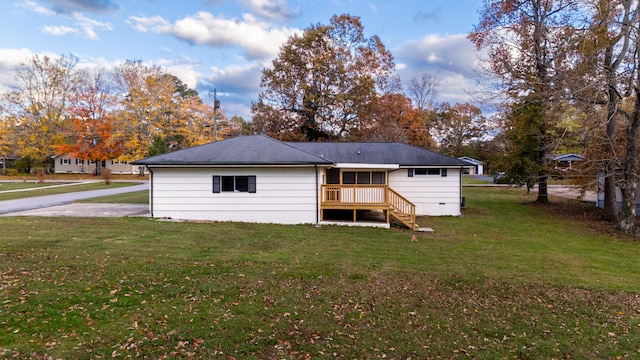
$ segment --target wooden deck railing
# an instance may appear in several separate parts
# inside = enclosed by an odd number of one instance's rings
[[[415,205],[410,201],[392,189],[387,185],[322,185],[322,190],[321,207],[327,209],[352,209],[356,210],[379,209],[384,209],[389,210],[396,216],[401,217],[403,222],[409,222],[408,226],[412,226],[416,223]]]
[[[344,206],[373,205],[380,206],[387,205],[387,198],[386,198],[388,186],[384,185],[322,185],[322,205],[327,206]]]

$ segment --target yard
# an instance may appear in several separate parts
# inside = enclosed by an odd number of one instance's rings
[[[599,222],[593,207],[567,201],[549,206],[535,206],[522,189],[464,188],[467,206],[463,217],[424,218],[418,223],[434,228],[434,233],[419,234],[413,242],[409,230],[336,227],[288,226],[223,223],[163,222],[141,218],[1,218],[0,261],[0,356],[22,358],[212,358],[231,359],[386,358],[390,359],[459,358],[597,358],[636,357],[640,355],[640,244]]]

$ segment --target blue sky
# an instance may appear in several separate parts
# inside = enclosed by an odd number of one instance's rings
[[[404,84],[424,72],[439,77],[438,100],[452,103],[472,101],[467,92],[474,87],[474,67],[478,59],[466,36],[477,22],[480,0],[3,0],[0,4],[0,34],[0,91],[7,91],[15,81],[14,66],[36,54],[58,55],[71,53],[79,58],[81,66],[98,66],[112,68],[127,60],[138,60],[151,65],[159,65],[180,78],[190,87],[198,90],[203,98],[209,102],[208,92],[216,87],[224,111],[228,116],[239,115],[250,120],[250,103],[258,98],[261,69],[269,66],[278,53],[279,48],[292,34],[299,33],[312,24],[328,24],[333,15],[348,14],[360,17],[366,36],[377,35],[394,56],[398,72]]]

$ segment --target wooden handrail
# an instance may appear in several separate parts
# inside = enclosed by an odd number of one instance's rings
[[[369,204],[376,205],[383,205],[387,204],[386,191],[388,187],[387,185],[322,185],[322,205],[365,205]]]
[[[334,184],[322,184],[321,205],[328,207],[332,206],[349,207],[383,206],[403,215],[409,217],[411,225],[416,223],[416,207],[413,203],[387,185],[382,185]]]
[[[391,188],[388,188],[387,193],[388,191],[389,204],[391,208],[401,213],[408,215],[412,224],[416,223],[415,205],[410,201],[397,192]]]

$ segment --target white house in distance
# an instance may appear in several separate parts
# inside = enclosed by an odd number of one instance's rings
[[[482,175],[484,174],[483,169],[483,162],[479,160],[469,157],[465,156],[457,158],[459,159],[466,162],[470,165],[471,165],[468,169],[466,173],[472,175]]]
[[[367,213],[375,212],[383,214],[383,226],[389,226],[391,216],[413,229],[417,229],[416,215],[460,215],[462,192],[461,173],[469,164],[460,160],[401,143],[366,143],[322,142],[304,143],[282,142],[263,135],[232,138],[137,161],[132,164],[146,166],[150,174],[150,216],[157,218],[290,224],[318,224],[335,220],[346,220],[356,223]]]
[[[74,157],[67,153],[60,155],[54,157],[54,173],[69,173],[90,174],[94,173],[96,166],[95,161],[83,160]],[[103,161],[99,161],[99,166],[103,169],[107,168],[111,170],[112,174],[139,174],[140,172],[139,166],[134,166],[125,161],[113,160],[105,160]]]

